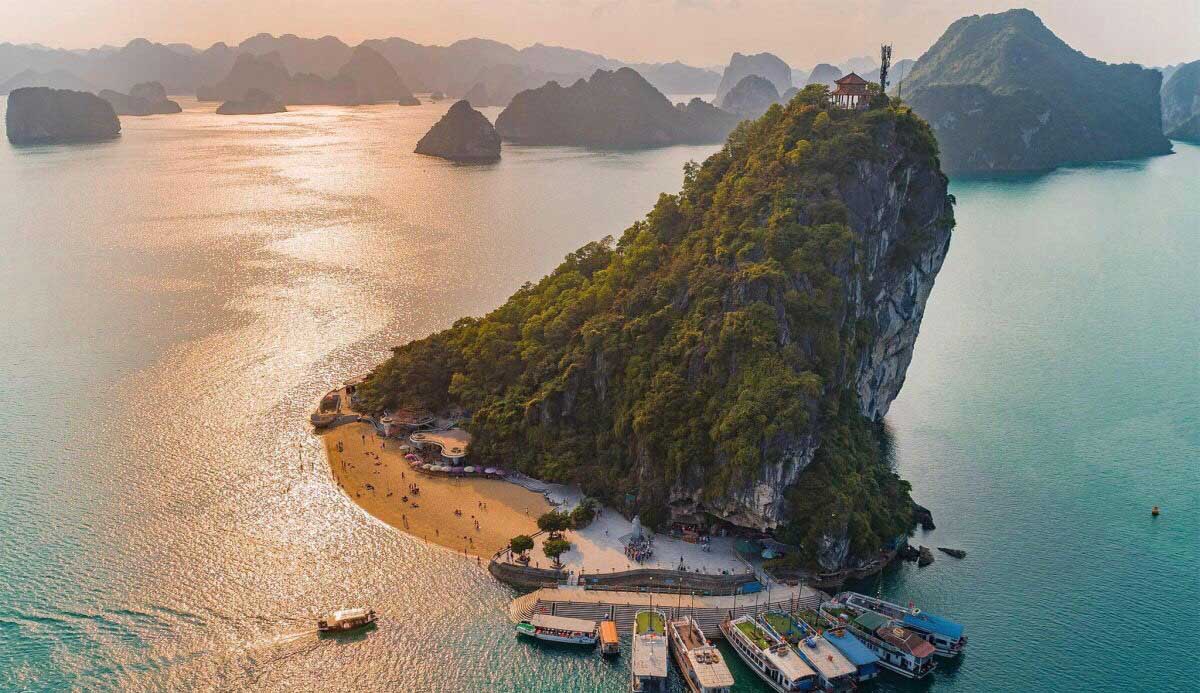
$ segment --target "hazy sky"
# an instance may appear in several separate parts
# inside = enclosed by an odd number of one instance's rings
[[[631,61],[681,60],[698,65],[724,64],[732,52],[774,52],[795,66],[808,69],[818,61],[839,61],[851,56],[875,53],[880,42],[892,41],[897,57],[918,57],[957,17],[1024,6],[1034,10],[1053,31],[1083,53],[1112,62],[1134,61],[1152,66],[1200,58],[1200,0],[1029,0],[1022,2],[983,0],[250,0],[0,0],[0,42],[36,42],[55,47],[90,47],[106,43],[122,45],[135,36],[162,42],[188,42],[203,48],[220,39],[232,44],[258,32],[307,36],[336,35],[352,45],[366,38],[397,36],[425,44],[444,44],[472,36],[491,38],[521,47],[538,42],[584,49]]]

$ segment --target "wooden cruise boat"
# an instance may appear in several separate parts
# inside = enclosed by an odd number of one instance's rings
[[[528,619],[523,620],[516,625],[517,634],[544,641],[567,644],[594,646],[598,641],[597,624],[593,621],[542,614],[535,614]]]
[[[835,605],[822,605],[822,612],[835,627],[840,626],[850,628],[862,643],[879,657],[879,665],[904,677],[918,679],[923,678],[932,672],[936,667],[934,646],[917,633],[901,626],[891,619],[872,611],[864,611],[856,615]]]
[[[837,595],[832,601],[858,613],[865,611],[872,611],[894,620],[903,627],[920,635],[935,647],[937,655],[943,657],[955,657],[962,653],[967,644],[967,638],[964,634],[964,627],[960,624],[940,616],[926,612],[914,607],[906,607],[855,592],[844,592]]]
[[[647,609],[636,612],[634,623],[631,662],[631,692],[636,693],[664,693],[667,689],[668,663],[668,643],[666,633],[666,619],[662,611]]]
[[[816,673],[789,644],[771,632],[750,616],[743,616],[735,619],[722,622],[721,627],[722,632],[737,654],[772,690],[782,693],[815,690],[818,685]]]
[[[340,633],[363,628],[372,624],[376,621],[376,613],[370,608],[351,608],[336,611],[330,616],[317,620],[318,631],[322,633]]]
[[[854,690],[858,679],[856,666],[847,659],[815,629],[785,613],[777,612],[769,612],[761,618],[762,625],[778,637],[792,645],[804,661],[816,672],[820,690],[836,693],[844,693]]]
[[[667,626],[670,650],[691,693],[728,693],[735,682],[720,651],[708,641],[703,631],[691,616],[683,619],[670,621]]]
[[[600,623],[599,629],[600,653],[606,656],[619,654],[620,650],[620,643],[615,621],[605,620]]]

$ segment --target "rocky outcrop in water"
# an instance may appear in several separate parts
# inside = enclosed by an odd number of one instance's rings
[[[635,71],[628,67],[612,72],[598,69],[589,80],[580,80],[565,89],[555,82],[517,94],[497,119],[496,130],[504,140],[525,144],[587,146],[601,148],[627,149],[720,141],[736,123],[737,118],[717,109],[701,107],[692,103],[682,107],[675,106]]]
[[[746,77],[753,75],[766,79],[772,83],[777,94],[784,92],[792,87],[792,70],[783,60],[770,53],[763,53],[752,55],[744,55],[740,53],[734,53],[722,76],[715,97],[715,103],[723,104],[727,94]]]
[[[1034,13],[1024,9],[960,19],[919,59],[904,82],[903,98],[935,128],[944,169],[959,172],[995,172],[1049,170],[1060,165],[1141,157],[1170,152],[1170,142],[1163,136],[1160,97],[1161,72],[1131,64],[1113,65],[1084,56],[1053,34]]]
[[[620,240],[588,243],[537,284],[528,284],[493,312],[399,347],[358,389],[361,405],[370,412],[406,407],[468,411],[474,459],[483,464],[497,459],[536,477],[581,484],[586,493],[605,499],[655,527],[677,518],[710,515],[744,527],[775,532],[822,571],[861,568],[914,525],[909,488],[888,465],[881,420],[905,379],[925,305],[947,251],[954,219],[930,128],[904,106],[857,112],[831,108],[814,89],[756,121],[744,122],[724,148],[701,165],[688,165],[680,194],[662,195],[648,215],[625,231]]]
[[[418,142],[414,152],[462,162],[482,162],[499,160],[501,153],[501,140],[490,121],[464,100],[459,100],[447,112]]]
[[[337,76],[351,81],[356,85],[358,102],[366,104],[394,101],[403,106],[416,105],[420,103],[400,78],[396,71],[386,59],[376,51],[363,44],[354,49],[348,61],[339,71]]]
[[[166,90],[160,83],[154,82],[136,84],[131,90],[129,94],[124,94],[110,90],[102,90],[98,95],[111,104],[118,115],[141,116],[178,113],[182,110],[178,103],[167,99]]]
[[[743,118],[755,119],[761,116],[772,105],[780,101],[780,95],[772,83],[768,80],[757,75],[749,75],[741,80],[725,96],[720,105],[723,110],[735,113]]]
[[[1164,84],[1161,97],[1163,129],[1166,136],[1175,139],[1200,142],[1200,60],[1176,67]]]
[[[248,89],[242,98],[229,100],[216,109],[216,113],[223,115],[254,115],[286,112],[287,108],[278,98],[268,92],[258,89]]]
[[[116,138],[120,132],[120,122],[110,104],[94,94],[68,90],[58,90],[45,87],[26,87],[13,90],[8,97],[6,117],[7,137],[12,144],[32,144],[97,141]]]

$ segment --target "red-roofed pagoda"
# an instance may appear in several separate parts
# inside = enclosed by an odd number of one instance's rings
[[[835,105],[848,109],[864,109],[868,107],[870,100],[870,95],[867,86],[868,82],[855,73],[852,72],[835,81],[836,88],[831,94]]]

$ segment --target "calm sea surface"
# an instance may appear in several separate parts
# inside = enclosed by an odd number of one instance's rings
[[[504,610],[513,593],[468,561],[384,527],[361,512],[331,483],[305,418],[323,391],[383,359],[389,347],[488,310],[587,241],[619,233],[648,209],[660,191],[677,190],[684,161],[704,158],[714,147],[679,147],[639,153],[599,153],[563,148],[507,148],[496,166],[458,166],[411,154],[414,143],[448,106],[304,109],[269,117],[219,117],[186,100],[184,115],[123,120],[123,138],[106,144],[16,149],[0,144],[0,690],[174,690],[627,691],[627,663],[516,642]],[[884,678],[873,690],[1186,690],[1200,639],[1200,148],[1177,143],[1175,156],[999,181],[954,181],[959,227],[931,300],[907,383],[891,412],[899,466],[940,527],[916,542],[967,549],[963,562],[942,556],[929,568],[900,567],[864,586],[962,620],[971,634],[970,652],[921,686]],[[307,632],[313,613],[360,601],[377,607],[384,624],[363,640],[321,641]],[[764,690],[741,668],[739,690]]]

